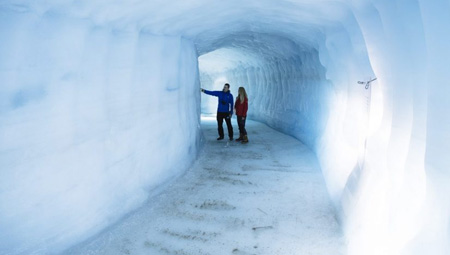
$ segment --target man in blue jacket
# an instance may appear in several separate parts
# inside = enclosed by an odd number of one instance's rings
[[[219,136],[216,140],[220,140],[224,139],[224,133],[222,124],[224,119],[225,119],[227,125],[229,138],[231,140],[233,140],[233,128],[231,123],[231,119],[233,111],[233,105],[234,103],[233,96],[229,91],[230,86],[227,82],[224,86],[222,91],[210,91],[202,89],[200,90],[206,94],[218,97],[218,105],[217,114],[218,130]]]

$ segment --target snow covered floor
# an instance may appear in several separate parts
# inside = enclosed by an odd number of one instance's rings
[[[169,184],[156,196],[149,200],[145,206],[91,240],[72,249],[64,254],[192,254],[303,254],[326,255],[345,254],[345,246],[343,237],[335,218],[315,156],[309,149],[297,140],[274,130],[261,123],[251,121],[247,122],[250,143],[245,145],[227,140],[216,141],[217,134],[215,120],[211,118],[203,118],[202,123],[205,145],[197,161],[186,174]]]

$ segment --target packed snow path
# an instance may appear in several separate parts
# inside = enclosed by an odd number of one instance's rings
[[[297,254],[332,255],[345,253],[343,238],[328,197],[323,179],[314,154],[299,141],[291,137],[278,132],[258,122],[247,121],[250,143],[245,145],[227,140],[216,141],[217,130],[215,120],[204,118],[202,123],[205,145],[198,159],[187,173],[171,183],[167,187],[140,209],[93,239],[72,249],[64,254],[184,254],[209,254],[213,255],[226,254]]]

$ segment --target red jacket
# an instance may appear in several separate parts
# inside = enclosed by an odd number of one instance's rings
[[[248,100],[246,97],[243,103],[240,102],[240,98],[241,97],[237,96],[236,103],[235,102],[236,115],[239,116],[243,117],[247,116],[248,104]]]

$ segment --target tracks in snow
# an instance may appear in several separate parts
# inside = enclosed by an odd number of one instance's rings
[[[202,126],[206,143],[198,160],[186,174],[173,182],[165,191],[149,200],[147,204],[113,227],[102,233],[90,241],[72,249],[64,254],[176,254],[185,255],[212,254],[307,254],[323,255],[344,254],[344,246],[341,232],[335,218],[314,154],[298,141],[256,122],[248,121],[248,126],[250,143],[245,145],[234,142],[215,141],[216,131],[215,121],[203,121]]]

